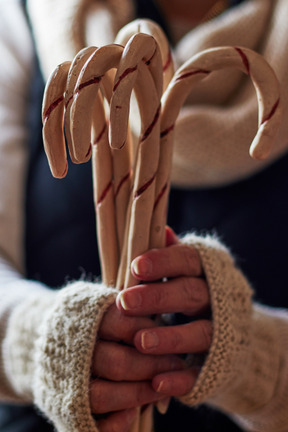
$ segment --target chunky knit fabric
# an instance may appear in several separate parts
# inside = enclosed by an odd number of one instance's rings
[[[15,307],[9,321],[6,336],[4,341],[5,353],[4,361],[5,367],[5,373],[12,385],[16,399],[28,402],[35,402],[54,424],[59,432],[77,431],[90,432],[98,430],[91,415],[88,392],[89,386],[91,361],[97,335],[97,331],[103,315],[106,310],[115,299],[116,290],[87,282],[76,282],[57,293],[46,290],[39,295],[32,296]]]
[[[201,256],[205,273],[210,289],[214,328],[212,345],[192,392],[181,399],[185,404],[196,405],[204,402],[221,409],[228,413],[248,430],[267,432],[285,431],[288,420],[285,402],[288,390],[285,378],[288,372],[287,351],[287,333],[288,317],[286,313],[279,313],[251,303],[252,292],[248,282],[237,269],[228,251],[215,238],[190,235],[184,238],[183,242],[197,248]],[[15,400],[34,401],[54,424],[59,432],[78,431],[93,432],[97,430],[90,412],[88,393],[91,360],[98,327],[104,312],[115,299],[116,291],[99,285],[83,282],[76,282],[56,294],[48,291],[32,296],[15,307],[9,320],[4,345],[4,373],[12,387],[10,397],[14,396]]]
[[[272,309],[251,303],[252,291],[250,285],[243,275],[235,266],[234,261],[227,249],[213,237],[204,238],[189,234],[182,241],[197,248],[201,256],[204,270],[210,289],[214,328],[212,344],[197,381],[191,393],[182,398],[182,402],[194,405],[204,402],[217,407],[229,413],[249,430],[264,431],[286,431],[288,422],[287,411],[285,402],[288,389],[283,380],[287,373],[287,337],[282,332],[288,322],[288,314],[283,312],[276,312]],[[275,411],[275,417],[271,414],[271,410],[266,411],[272,400]]]

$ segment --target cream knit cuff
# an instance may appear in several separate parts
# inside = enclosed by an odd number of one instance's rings
[[[9,347],[5,360],[7,372],[12,383],[15,391],[28,401],[33,401],[54,424],[58,432],[78,431],[85,432],[96,432],[97,428],[91,414],[89,399],[89,386],[91,362],[94,347],[97,336],[97,331],[103,315],[109,306],[115,299],[117,293],[115,289],[88,282],[76,282],[57,292],[49,292],[45,295],[27,301],[18,306],[10,319],[6,343]]]
[[[243,275],[235,266],[234,260],[229,252],[215,237],[199,237],[190,234],[184,238],[183,242],[197,248],[200,254],[205,274],[210,290],[214,333],[211,347],[196,383],[191,392],[181,399],[185,403],[195,405],[205,402],[233,415],[237,415],[236,420],[250,430],[269,431],[278,431],[275,426],[280,413],[282,423],[278,420],[283,426],[283,417],[288,420],[287,412],[277,408],[274,413],[274,418],[268,415],[267,406],[275,396],[278,383],[281,364],[283,369],[283,359],[286,355],[280,355],[281,342],[279,332],[281,324],[283,334],[288,321],[287,314],[285,325],[280,318],[278,325],[276,318],[271,316],[269,309],[253,304],[251,300],[252,292],[248,282]],[[270,425],[268,429],[264,427],[267,417]],[[282,340],[285,345],[286,338],[282,335]],[[288,392],[282,389],[280,403],[283,393]],[[284,371],[288,368],[286,359]]]

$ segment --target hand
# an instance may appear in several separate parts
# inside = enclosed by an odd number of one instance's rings
[[[210,306],[209,290],[204,277],[200,258],[197,250],[187,245],[180,244],[174,233],[168,230],[168,247],[151,250],[135,259],[132,264],[132,274],[143,283],[123,291],[118,295],[116,304],[125,316],[136,317],[158,314],[179,313],[196,317],[209,310]],[[134,344],[139,352],[148,355],[187,354],[204,353],[209,350],[212,338],[212,324],[210,320],[200,318],[186,324],[166,327],[162,326],[139,329],[134,338]],[[188,393],[192,388],[199,372],[199,368],[190,367],[183,370],[163,372],[155,375],[152,381],[153,389],[158,393],[171,396],[181,396]],[[165,282],[158,282],[164,278]]]
[[[133,345],[134,336],[140,329],[156,327],[154,321],[145,317],[132,317],[124,316],[113,304],[104,316],[100,327],[92,361],[92,377],[90,385],[90,401],[91,409],[94,414],[109,414],[97,421],[97,426],[101,432],[123,432],[128,431],[136,415],[136,407],[155,402],[163,399],[163,395],[153,389],[151,385],[151,380],[155,375],[169,371],[183,369],[183,363],[177,356],[171,355],[158,356],[141,354]]]

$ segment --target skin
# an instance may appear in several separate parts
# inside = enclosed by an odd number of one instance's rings
[[[192,353],[206,353],[211,345],[212,333],[212,324],[210,320],[200,318],[187,324],[172,326],[159,326],[149,317],[156,314],[173,313],[179,312],[189,316],[197,316],[210,309],[209,290],[204,278],[201,261],[197,251],[191,247],[181,244],[175,234],[167,228],[167,247],[157,250],[151,250],[135,259],[132,264],[132,273],[139,280],[139,284],[119,293],[115,304],[111,306],[104,316],[99,333],[99,339],[96,344],[92,364],[92,378],[90,388],[90,400],[92,412],[99,414],[109,414],[97,422],[100,432],[124,432],[128,430],[136,414],[135,407],[159,401],[166,406],[170,396],[181,396],[191,391],[200,369],[188,367],[181,358],[179,354]],[[168,278],[167,282],[162,282],[163,278]]]

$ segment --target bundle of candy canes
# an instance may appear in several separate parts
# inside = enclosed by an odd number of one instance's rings
[[[173,145],[173,133],[176,120],[181,108],[194,85],[215,71],[225,68],[235,68],[249,75],[255,88],[258,101],[258,131],[250,147],[250,155],[259,160],[268,156],[278,131],[281,117],[279,85],[274,73],[263,57],[247,48],[227,46],[206,50],[194,56],[175,72],[168,41],[159,26],[148,20],[136,20],[121,30],[113,44],[100,47],[89,47],[80,51],[73,60],[62,63],[52,72],[45,89],[43,104],[43,132],[44,146],[53,176],[59,178],[65,177],[68,170],[66,141],[72,162],[79,164],[92,160],[94,196],[97,224],[97,233],[103,283],[122,289],[133,285],[134,281],[129,267],[134,258],[151,248],[164,246],[167,207],[168,203]],[[141,119],[141,129],[137,145],[133,145],[129,125],[129,112],[132,91],[135,95]],[[150,430],[147,425],[137,430]]]

